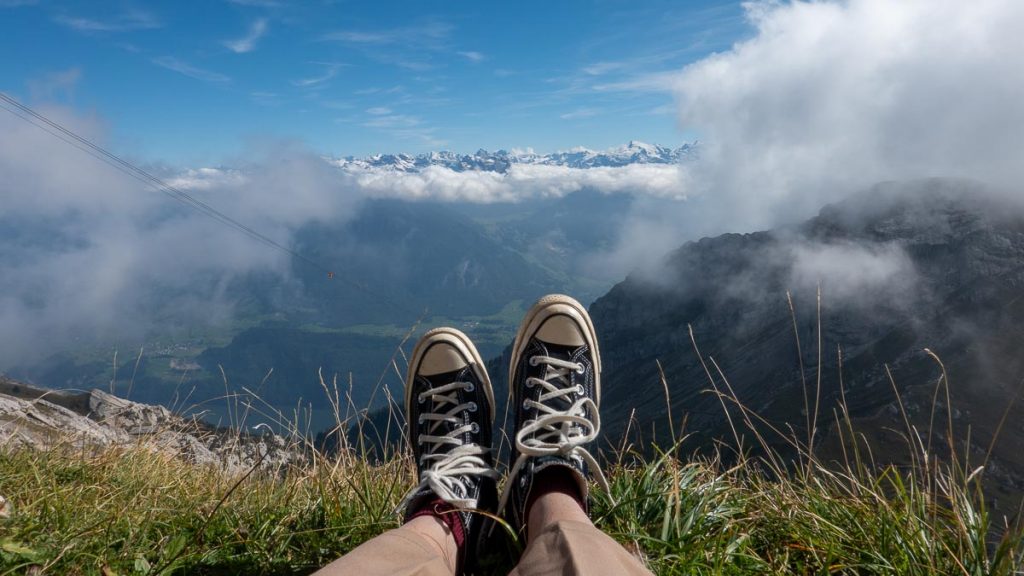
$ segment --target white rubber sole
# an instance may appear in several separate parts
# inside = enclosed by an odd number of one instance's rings
[[[448,327],[440,327],[429,330],[421,337],[413,351],[405,384],[405,404],[406,414],[411,413],[412,387],[413,380],[418,371],[426,353],[431,346],[440,343],[445,343],[456,349],[467,361],[473,368],[482,384],[484,394],[489,406],[492,419],[496,411],[493,389],[483,361],[479,353],[467,335],[457,329]]]
[[[583,328],[583,337],[589,349],[593,351],[595,361],[595,373],[594,378],[595,402],[599,407],[601,392],[601,361],[596,336],[596,331],[585,307],[576,300],[568,296],[559,294],[554,294],[541,297],[526,314],[517,333],[513,346],[509,369],[509,398],[511,399],[516,375],[515,371],[518,363],[516,359],[520,357],[528,342],[530,337],[538,331],[545,321],[553,316],[560,315],[568,316]]]

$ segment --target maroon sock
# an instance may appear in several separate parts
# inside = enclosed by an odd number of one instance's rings
[[[417,510],[406,518],[406,522],[421,516],[431,516],[435,517],[448,527],[455,541],[458,551],[457,566],[461,567],[464,554],[466,538],[465,528],[460,514],[455,511],[455,507],[440,498],[436,498],[426,502]]]
[[[536,474],[525,508],[527,518],[534,502],[541,496],[550,493],[561,493],[569,496],[575,500],[586,513],[587,506],[578,484],[571,471],[561,466],[552,466],[542,470]]]

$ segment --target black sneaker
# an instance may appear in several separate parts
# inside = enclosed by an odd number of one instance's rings
[[[482,530],[481,524],[486,517],[471,511],[482,510],[492,514],[496,511],[498,474],[494,467],[491,444],[494,407],[493,390],[483,362],[475,347],[466,335],[454,328],[437,328],[427,332],[416,345],[410,363],[406,383],[406,412],[409,428],[409,439],[417,465],[420,484],[407,495],[402,504],[407,519],[439,499],[456,509],[465,532],[465,557],[472,561]]]
[[[607,482],[598,464],[587,448],[597,437],[600,427],[599,409],[601,365],[595,330],[586,309],[576,300],[564,295],[551,295],[541,298],[528,312],[521,325],[513,346],[509,377],[511,407],[515,412],[513,461],[499,507],[516,529],[522,529],[527,523],[527,504],[534,487],[534,479],[540,471],[555,467],[564,468],[578,484],[581,501],[585,506],[588,495],[587,476],[593,473],[607,490]]]

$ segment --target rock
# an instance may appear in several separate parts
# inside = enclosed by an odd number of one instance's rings
[[[79,447],[100,447],[137,444],[160,452],[173,454],[195,464],[214,466],[233,472],[244,472],[255,466],[268,470],[279,470],[306,462],[306,455],[301,445],[266,430],[251,434],[228,428],[217,428],[198,420],[175,415],[164,407],[133,402],[96,389],[84,393],[44,390],[0,376],[0,447],[10,449],[47,449],[59,445]]]

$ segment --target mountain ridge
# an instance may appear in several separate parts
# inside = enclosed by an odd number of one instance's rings
[[[464,154],[448,151],[437,151],[415,155],[403,153],[393,154],[377,154],[362,158],[351,156],[332,159],[331,163],[339,168],[351,170],[385,169],[401,172],[419,172],[431,167],[443,167],[457,172],[470,171],[481,171],[507,173],[514,165],[557,166],[579,169],[606,167],[619,167],[637,164],[674,164],[697,157],[698,143],[687,143],[675,148],[649,144],[634,140],[625,145],[605,150],[593,150],[583,147],[543,154],[535,153],[532,149],[507,151],[503,149],[493,152],[481,149],[471,154]]]
[[[739,401],[777,428],[805,441],[818,404],[817,440],[830,457],[840,458],[833,412],[842,400],[880,462],[899,462],[906,457],[903,412],[925,441],[942,446],[951,442],[983,457],[1024,372],[1024,360],[1016,351],[1024,346],[1024,308],[1018,295],[1024,287],[1024,210],[1019,202],[972,182],[932,179],[906,183],[887,183],[822,209],[819,215],[797,226],[747,234],[729,234],[688,243],[667,255],[658,276],[635,273],[593,303],[590,311],[598,328],[605,368],[604,421],[612,437],[631,427],[663,443],[670,438],[665,395],[658,364],[663,369],[676,424],[687,418],[688,450],[701,451],[732,435],[715,389],[734,392]],[[1005,497],[1022,491],[1024,428],[1006,429],[993,450],[987,478]],[[933,427],[932,408],[944,417],[948,412],[955,439],[946,439],[946,425]],[[941,376],[949,384],[950,405],[935,385]],[[1024,412],[1017,406],[1007,422],[1022,422]],[[734,422],[742,422],[743,414],[733,406],[729,410]],[[785,440],[769,433],[773,445],[784,450]],[[943,359],[941,367],[926,349]],[[820,398],[815,401],[820,368]]]

